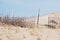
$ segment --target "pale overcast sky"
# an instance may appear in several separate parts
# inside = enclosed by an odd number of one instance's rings
[[[0,14],[1,16],[3,12],[3,15],[6,15],[8,12],[9,16],[13,15],[11,14],[12,10],[13,9],[15,16],[19,16],[22,17],[20,16],[25,17],[29,16],[27,17],[32,16],[36,16],[37,14],[37,9],[40,8],[40,14],[43,15],[50,12],[60,12],[60,0],[0,0]],[[6,10],[7,10],[7,11],[6,12]]]

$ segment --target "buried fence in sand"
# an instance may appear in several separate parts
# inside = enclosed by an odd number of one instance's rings
[[[0,20],[2,23],[14,25],[24,27],[32,27],[30,28],[35,27],[35,25],[39,26],[39,21],[40,23],[39,18],[34,20],[33,18],[33,20],[27,19],[27,20],[24,18],[18,18],[12,19],[8,17],[6,18],[7,17],[4,18],[0,17]],[[45,24],[49,27],[47,28],[54,28],[55,29],[59,27],[60,25],[60,18],[58,17],[48,17],[48,24]],[[37,22],[34,21],[37,20]],[[45,25],[44,23],[43,25]]]
[[[58,17],[48,17],[48,27],[51,28],[55,28],[55,29],[59,27],[60,25],[60,18]]]

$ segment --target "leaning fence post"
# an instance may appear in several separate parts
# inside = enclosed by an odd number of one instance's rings
[[[37,27],[39,27],[39,18],[40,14],[39,16],[40,10],[41,9],[38,9],[38,13],[37,20]]]

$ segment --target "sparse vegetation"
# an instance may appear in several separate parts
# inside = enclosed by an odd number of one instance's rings
[[[34,23],[35,21],[34,20],[33,21],[29,19],[28,21],[25,20],[25,18],[20,18],[20,17],[9,17],[10,16],[0,17],[0,23],[2,23],[2,25],[0,25],[0,31],[1,33],[0,33],[1,36],[0,36],[1,38],[0,38],[1,40],[12,40],[13,39],[13,40],[43,40],[46,39],[46,40],[49,40],[49,39],[56,40],[60,39],[60,29],[57,29],[57,28],[60,28],[60,25],[56,26],[59,23],[56,20],[50,20],[50,21],[48,21],[49,22],[49,24],[40,24],[38,25],[39,27],[34,28],[35,27],[35,24]],[[25,27],[25,28],[21,28],[21,27]],[[43,20],[43,21],[46,21],[46,20]],[[38,21],[42,23],[41,21]],[[43,22],[44,23],[44,22]],[[52,23],[52,24],[51,24]],[[3,24],[4,24],[4,25]],[[7,24],[7,25],[6,25]],[[19,26],[20,26],[20,27]],[[51,36],[52,35],[52,36]]]
[[[11,25],[15,26],[26,27],[32,28],[33,26],[33,24],[25,21],[25,18],[16,17],[12,17],[7,16],[3,17],[0,17],[0,22],[3,24]]]
[[[0,17],[0,21],[2,24],[6,24],[10,25],[19,26],[24,27],[22,26],[26,27],[25,23],[26,24],[26,22],[24,20],[24,18],[17,18],[19,17],[13,18],[14,17],[4,16],[6,17],[1,18],[3,17]]]

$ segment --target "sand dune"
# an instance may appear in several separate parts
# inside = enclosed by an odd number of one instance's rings
[[[58,23],[60,23],[60,12],[55,12],[51,13],[48,13],[44,15],[39,17],[39,27],[41,27],[46,24],[48,25],[48,17],[50,21],[50,19],[52,19],[56,21]],[[36,26],[37,24],[37,17],[33,17],[31,18],[27,18],[26,21]]]
[[[60,40],[60,29],[48,29],[47,27],[47,30],[45,26],[42,25],[47,24],[48,24],[48,17],[56,17],[52,19],[57,20],[59,19],[57,18],[60,17],[60,13],[49,13],[51,14],[47,14],[43,16],[40,16],[39,21],[39,27],[37,28],[38,27],[34,27],[36,26],[36,22],[37,20],[36,19],[38,18],[30,18],[28,19],[27,17],[26,22],[28,23],[30,23],[35,26],[31,26],[35,28],[22,28],[18,26],[9,25],[3,24],[5,25],[0,25],[0,40]],[[31,25],[27,26],[28,27]],[[56,21],[58,22],[60,21]],[[34,23],[35,23],[35,24],[34,25]]]

